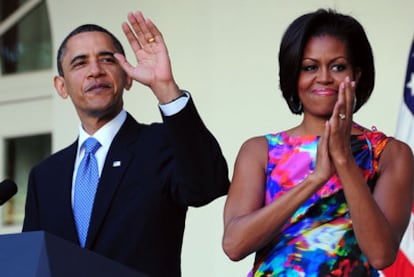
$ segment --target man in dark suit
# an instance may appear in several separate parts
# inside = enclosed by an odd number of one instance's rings
[[[202,206],[227,193],[229,184],[227,165],[216,140],[206,128],[198,114],[189,93],[180,90],[173,78],[168,54],[162,35],[150,20],[146,20],[140,12],[128,14],[128,22],[122,26],[139,64],[134,67],[126,61],[121,44],[111,33],[97,25],[84,25],[77,28],[65,38],[58,52],[58,75],[54,80],[56,90],[62,98],[71,98],[80,119],[79,137],[73,144],[49,157],[33,168],[30,174],[23,231],[44,230],[136,269],[151,276],[180,276],[180,258],[187,206]],[[84,142],[91,136],[100,143],[95,154],[99,176],[86,235],[82,238],[74,207],[77,198],[76,189],[81,186],[75,181],[85,152]],[[147,125],[136,122],[123,108],[123,90],[131,87],[133,80],[149,87],[158,99],[164,122]]]

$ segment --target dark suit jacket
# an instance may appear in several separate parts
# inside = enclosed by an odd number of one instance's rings
[[[94,204],[89,231],[85,248],[89,249],[134,268],[151,276],[180,276],[180,259],[187,206],[201,206],[227,193],[229,183],[227,166],[217,141],[204,126],[191,99],[186,107],[176,115],[163,118],[164,124],[158,123],[147,125],[138,123],[129,115],[110,146],[101,176]],[[73,217],[71,200],[72,177],[77,147],[77,141],[68,147],[54,154],[33,168],[30,173],[23,231],[43,230],[78,244],[78,239]]]

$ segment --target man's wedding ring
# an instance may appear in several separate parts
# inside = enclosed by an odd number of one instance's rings
[[[155,38],[153,37],[150,38],[146,41],[149,43],[153,43],[155,40]]]

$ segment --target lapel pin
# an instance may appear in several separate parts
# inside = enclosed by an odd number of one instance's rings
[[[114,167],[120,167],[121,165],[121,161],[114,161],[112,165]]]

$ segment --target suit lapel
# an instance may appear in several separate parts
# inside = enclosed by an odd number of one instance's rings
[[[109,149],[99,183],[98,189],[96,195],[87,238],[86,247],[90,248],[94,241],[99,230],[102,225],[106,215],[110,208],[113,199],[116,193],[119,183],[121,182],[125,172],[134,156],[133,151],[129,151],[129,147],[137,138],[141,126],[128,114],[128,117],[118,133],[115,137]]]
[[[56,207],[58,206],[62,206],[63,210],[59,218],[60,222],[56,223],[62,226],[66,226],[64,229],[66,230],[68,235],[74,242],[78,242],[78,237],[73,215],[71,196],[72,194],[72,181],[74,165],[75,158],[77,150],[77,141],[61,152],[59,159],[59,163],[55,163],[56,169],[51,169],[51,173],[55,175],[52,178],[54,185],[49,192],[53,197],[53,201],[57,201]]]

